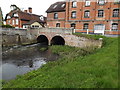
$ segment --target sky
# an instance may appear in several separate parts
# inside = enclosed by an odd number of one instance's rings
[[[65,1],[63,0],[0,0],[0,6],[2,10],[3,16],[4,19],[5,17],[5,15],[10,12],[11,8],[10,10],[10,5],[13,4],[17,5],[18,7],[24,10],[28,9],[28,7],[32,7],[32,10],[33,14],[42,15],[46,16],[47,15],[45,11],[49,8],[50,5],[58,1]]]

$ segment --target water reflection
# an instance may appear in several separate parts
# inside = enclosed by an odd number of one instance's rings
[[[3,51],[3,59],[2,59],[3,61],[1,66],[0,67],[1,69],[2,67],[2,79],[4,80],[8,80],[13,79],[17,76],[15,75],[21,75],[30,71],[33,70],[37,69],[47,62],[49,61],[56,60],[58,59],[58,55],[52,54],[50,49],[46,49],[45,51],[40,51],[40,47],[41,48],[39,45],[35,44],[36,45],[23,46],[25,47],[12,48],[6,51]]]

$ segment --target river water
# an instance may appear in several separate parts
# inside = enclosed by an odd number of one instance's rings
[[[2,79],[4,80],[8,80],[15,79],[17,75],[21,75],[26,73],[32,70],[35,70],[39,68],[44,64],[45,64],[49,61],[53,61],[58,59],[58,55],[56,55],[50,52],[52,51],[47,47],[44,48],[46,48],[44,51],[42,50],[39,49],[44,47],[42,47],[38,44],[34,44],[34,45],[23,46],[11,48],[9,49],[4,49],[2,55],[2,65],[0,65],[0,70],[2,67]]]

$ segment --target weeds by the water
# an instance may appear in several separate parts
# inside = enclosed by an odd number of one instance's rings
[[[63,46],[52,46],[50,47],[54,53],[56,53],[60,55],[61,56],[58,61],[53,62],[49,62],[41,68],[35,71],[30,72],[22,76],[3,85],[4,88],[117,88],[118,86],[118,38],[109,38],[103,37],[104,41],[104,46],[100,49],[89,49],[91,50],[76,48],[77,47]]]

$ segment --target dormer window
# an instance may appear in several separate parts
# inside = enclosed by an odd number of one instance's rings
[[[74,1],[72,3],[72,8],[76,8],[77,7],[77,3],[78,2]]]
[[[100,5],[104,5],[105,4],[105,0],[98,0],[98,4]]]
[[[7,19],[10,19],[12,17],[8,16],[7,15]]]
[[[14,13],[14,17],[18,17],[18,16],[17,12],[15,15]]]
[[[63,8],[65,5],[66,4],[62,4],[61,7]]]
[[[40,20],[44,21],[44,17],[42,16],[40,16]]]
[[[52,8],[54,9],[58,6],[56,5]]]

